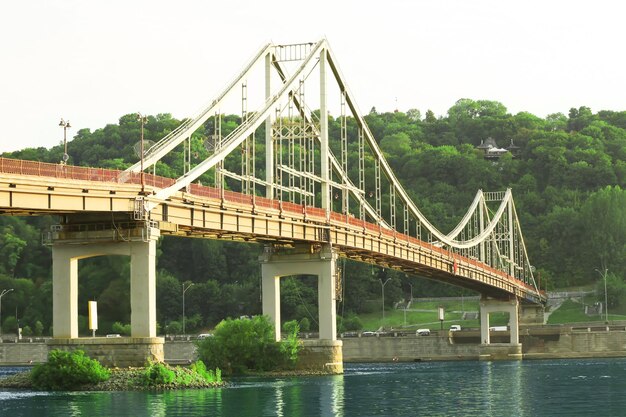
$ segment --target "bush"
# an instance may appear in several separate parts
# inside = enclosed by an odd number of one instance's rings
[[[207,370],[203,362],[197,361],[188,368],[176,367],[173,368],[163,363],[153,362],[149,362],[143,375],[143,385],[150,387],[157,387],[170,385],[179,386],[201,386],[205,383],[216,384],[222,384],[221,371],[217,368],[215,372]]]
[[[207,370],[205,364],[200,359],[191,365],[190,369],[198,374],[204,378],[207,382],[212,383],[222,383],[221,375],[221,369],[217,367],[215,371]]]
[[[44,328],[43,323],[40,321],[38,320],[35,322],[34,331],[35,336],[42,336]]]
[[[144,373],[144,384],[148,386],[163,385],[172,384],[175,380],[175,375],[174,371],[170,370],[165,364],[157,362],[150,362],[147,367]]]
[[[180,322],[176,321],[171,321],[165,326],[165,330],[167,334],[180,334],[182,331],[182,326]]]
[[[343,320],[338,316],[338,332],[353,331],[363,330],[363,325],[361,321],[358,316],[354,315],[353,316],[344,318]]]
[[[124,336],[130,336],[131,334],[131,325],[129,324],[123,324],[119,322],[114,322],[111,329],[112,329],[112,333],[115,333],[120,334]]]
[[[309,332],[311,327],[310,322],[310,321],[307,317],[303,317],[300,321],[299,323],[300,329],[303,332]]]
[[[228,373],[244,373],[249,370],[262,371],[279,369],[292,366],[296,359],[299,346],[295,335],[291,341],[275,342],[274,328],[267,317],[261,316],[256,316],[251,319],[227,319],[218,324],[213,333],[214,336],[197,342],[199,358],[210,368],[219,368]]]
[[[47,363],[35,366],[31,374],[31,379],[34,387],[38,389],[53,390],[63,390],[74,389],[87,384],[96,384],[100,382],[108,380],[110,376],[110,372],[97,361],[86,356],[82,350],[76,350],[72,352],[68,352],[59,350],[53,350],[49,352]]]
[[[298,357],[298,353],[301,347],[301,345],[298,339],[299,327],[298,321],[294,320],[288,327],[286,322],[285,327],[289,333],[287,338],[282,342],[280,346],[280,350],[283,355],[283,359],[286,365],[290,367],[294,367],[297,361]]]

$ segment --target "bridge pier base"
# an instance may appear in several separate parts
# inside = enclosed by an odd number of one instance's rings
[[[522,344],[515,345],[505,344],[490,344],[488,345],[481,345],[479,352],[479,360],[482,361],[507,360],[522,360],[523,356],[522,351]]]
[[[148,361],[159,362],[164,362],[164,338],[160,337],[118,337],[114,338],[98,337],[93,338],[53,338],[48,341],[48,350],[57,350],[71,351],[79,349],[85,352],[90,358],[98,360],[103,365],[109,367],[140,367],[145,366]]]
[[[304,251],[289,254],[275,253],[272,246],[267,246],[264,254],[259,257],[262,271],[262,304],[263,314],[269,316],[275,327],[275,337],[278,342],[281,338],[280,295],[280,278],[295,275],[314,275],[318,277],[318,306],[319,340],[306,340],[302,354],[303,367],[331,373],[343,373],[342,342],[337,340],[336,323],[336,261],[337,257],[330,245],[324,244],[318,252]]]

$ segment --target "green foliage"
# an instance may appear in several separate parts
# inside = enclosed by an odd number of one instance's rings
[[[339,324],[338,328],[340,332],[351,331],[357,331],[363,329],[363,324],[360,318],[356,315],[352,315],[341,320],[339,320]]]
[[[37,365],[32,371],[31,375],[33,386],[38,389],[49,390],[65,390],[74,389],[89,384],[96,384],[99,382],[105,381],[110,377],[110,372],[105,368],[101,366],[99,362],[86,356],[82,350],[76,350],[72,352],[68,352],[59,350],[53,350],[49,352],[47,363]]]
[[[37,336],[42,336],[43,334],[44,327],[41,321],[37,320],[35,323],[34,330],[34,335]]]
[[[167,385],[172,384],[176,378],[176,374],[166,365],[162,363],[158,362],[150,362],[146,368],[144,372],[143,381],[144,385],[148,386],[152,386]]]
[[[613,309],[626,307],[626,282],[622,279],[611,273],[607,273],[606,278],[606,294],[609,310]],[[604,303],[605,297],[605,291],[604,278],[597,281],[595,288],[598,301]]]
[[[131,334],[131,325],[129,324],[123,324],[119,322],[114,322],[111,329],[113,333],[115,333],[126,336],[130,336]]]
[[[278,342],[274,341],[274,328],[267,317],[261,316],[256,316],[251,319],[228,319],[220,322],[213,332],[214,336],[197,342],[199,358],[211,368],[219,368],[228,373],[244,373],[249,370],[264,371],[291,367],[297,359],[297,333],[291,333],[286,341]],[[297,326],[291,330],[298,330]]]
[[[176,321],[170,321],[165,327],[165,332],[168,334],[180,334],[182,331],[182,325],[180,322]]]
[[[298,354],[301,348],[301,345],[298,339],[298,335],[300,328],[298,323],[295,319],[294,321],[284,323],[284,329],[288,334],[286,339],[280,343],[280,350],[286,360],[286,364],[290,367],[294,367],[298,359]]]
[[[188,368],[176,367],[171,367],[166,364],[158,362],[149,362],[143,374],[142,382],[145,386],[152,387],[175,386],[188,386],[197,385],[201,383],[218,384],[222,384],[221,373],[218,367],[215,371],[207,370],[202,361],[197,361]]]
[[[222,383],[221,374],[220,368],[216,368],[215,371],[211,370],[207,370],[205,363],[199,360],[195,362],[190,366],[191,370],[197,373],[204,378],[207,382],[212,383]]]
[[[285,333],[292,334],[295,330],[296,334],[299,330],[299,324],[297,320],[290,320],[292,321],[287,321],[283,323],[283,330]]]
[[[306,332],[310,331],[310,326],[311,328],[310,321],[307,317],[303,317],[299,322],[300,329],[302,332]]]

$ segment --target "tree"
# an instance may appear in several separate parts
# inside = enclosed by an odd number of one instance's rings
[[[618,187],[608,186],[592,194],[581,208],[581,214],[584,230],[586,253],[595,255],[597,264],[603,269],[607,268],[611,271],[626,271],[626,261],[623,256],[626,251],[626,191]]]

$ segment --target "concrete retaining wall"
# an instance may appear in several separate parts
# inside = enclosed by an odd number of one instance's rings
[[[456,344],[446,335],[432,334],[428,336],[404,336],[392,337],[374,336],[347,338],[343,339],[343,356],[344,362],[381,362],[404,361],[451,360],[478,360],[480,353],[480,344]]]
[[[423,361],[432,360],[478,360],[485,351],[481,350],[479,332],[463,331],[452,334],[445,332],[439,332],[426,336],[377,336],[344,338],[342,350],[343,362]],[[523,358],[528,359],[551,358],[617,357],[626,357],[626,326],[575,327],[535,327],[522,330],[520,337]],[[44,362],[47,358],[48,346],[46,342],[25,339],[18,343],[8,342],[0,343],[0,364],[23,364]],[[174,341],[166,340],[163,349],[165,361],[172,363],[183,363],[196,360],[197,356],[194,341]],[[498,336],[492,336],[493,341],[508,338],[508,332],[497,332]],[[305,343],[314,342],[309,349],[312,355],[316,355],[315,339],[308,339]],[[338,360],[330,358],[324,363],[334,363]]]

